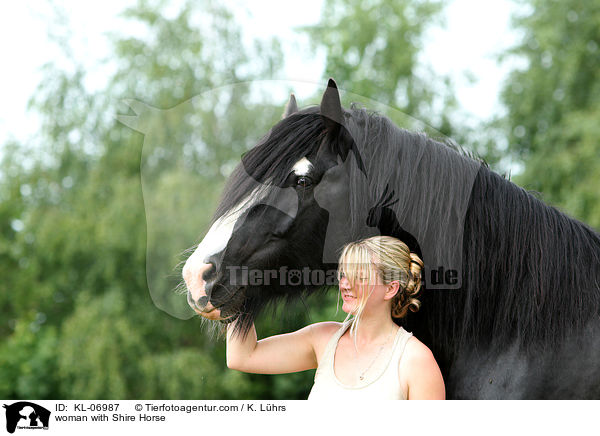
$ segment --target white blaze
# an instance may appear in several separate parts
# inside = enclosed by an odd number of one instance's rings
[[[312,165],[310,161],[305,157],[301,159],[293,166],[292,171],[297,175],[307,175],[312,167]]]
[[[253,204],[259,195],[260,186],[257,186],[246,199],[242,200],[232,211],[225,214],[216,220],[211,227],[195,251],[186,263],[191,261],[203,264],[208,262],[209,257],[225,249],[230,239],[236,224],[241,215]]]

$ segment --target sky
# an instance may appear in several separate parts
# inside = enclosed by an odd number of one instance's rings
[[[483,120],[503,112],[498,100],[498,94],[510,65],[498,65],[495,56],[515,42],[515,33],[510,30],[509,19],[515,5],[509,0],[451,0],[445,8],[445,27],[430,30],[425,38],[425,49],[421,57],[439,73],[450,76],[454,82],[457,97],[464,111],[475,120]],[[59,58],[57,48],[48,39],[48,18],[52,13],[48,0],[32,0],[28,2],[8,2],[3,7],[4,13],[0,15],[0,39],[2,47],[3,66],[0,70],[0,94],[4,100],[0,107],[0,146],[11,137],[23,141],[35,133],[39,123],[34,114],[27,110],[27,102],[34,92],[42,77],[39,69],[45,63]],[[323,56],[314,54],[309,50],[307,38],[294,30],[300,26],[314,24],[318,21],[321,13],[322,0],[303,0],[299,2],[226,0],[248,38],[264,38],[275,36],[279,39],[286,54],[286,64],[282,79],[315,82],[321,82],[324,62]],[[72,0],[56,0],[68,14],[74,49],[78,57],[88,66],[91,73],[89,83],[91,87],[102,86],[106,72],[98,67],[101,60],[111,56],[106,33],[125,30],[135,32],[130,24],[117,16],[126,6],[135,4],[135,0],[105,0],[101,2],[83,2]]]

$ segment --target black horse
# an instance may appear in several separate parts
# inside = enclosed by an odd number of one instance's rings
[[[591,228],[550,207],[526,191],[491,171],[486,165],[453,146],[398,128],[388,118],[357,107],[342,109],[336,84],[331,79],[319,107],[299,110],[292,95],[282,119],[243,159],[228,181],[208,234],[190,257],[183,270],[190,305],[205,318],[229,322],[236,318],[242,335],[262,309],[275,300],[292,298],[334,285],[338,250],[347,242],[377,234],[391,235],[402,239],[425,260],[425,271],[422,309],[402,322],[432,350],[443,372],[448,398],[600,398],[600,236]]]

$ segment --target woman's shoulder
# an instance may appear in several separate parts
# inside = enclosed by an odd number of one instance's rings
[[[327,321],[323,322],[315,323],[310,325],[311,331],[314,337],[319,338],[329,338],[342,327],[343,324],[339,322]]]
[[[430,349],[417,338],[413,335],[408,339],[401,358],[399,362],[399,366],[400,374],[410,378],[412,374],[421,372],[423,368],[429,368],[433,366],[437,367],[437,363]]]
[[[405,388],[405,392],[409,392],[409,398],[418,398],[441,399],[445,396],[444,382],[438,365],[433,354],[429,348],[414,336],[412,336],[407,343],[401,360],[399,369],[401,385]]]
[[[406,344],[402,360],[406,363],[417,367],[424,363],[433,360],[435,363],[435,359],[430,349],[417,338],[413,334],[409,339]]]
[[[311,334],[313,346],[317,357],[317,360],[320,361],[320,357],[324,351],[327,344],[337,331],[341,328],[343,324],[338,322],[332,322],[329,321],[325,322],[321,322],[310,325]]]

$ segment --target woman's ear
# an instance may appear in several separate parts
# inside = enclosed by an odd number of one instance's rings
[[[400,287],[400,284],[398,280],[394,280],[387,285],[385,294],[384,296],[384,300],[388,300],[393,298],[399,291]]]

